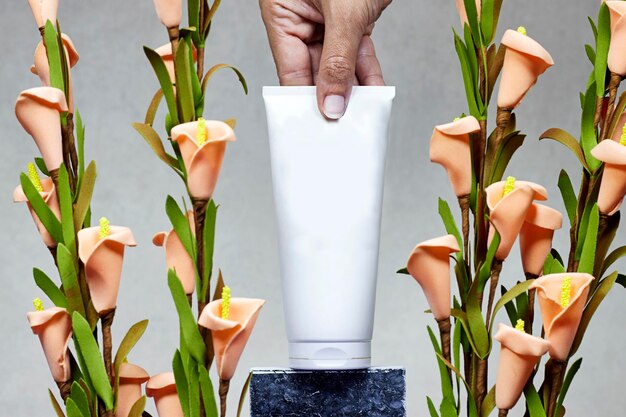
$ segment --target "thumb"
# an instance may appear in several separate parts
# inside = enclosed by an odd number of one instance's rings
[[[364,31],[348,15],[343,18],[335,18],[332,11],[326,16],[324,40],[317,82],[317,98],[318,106],[323,115],[330,119],[338,119],[344,114],[355,77],[355,69],[359,45]]]

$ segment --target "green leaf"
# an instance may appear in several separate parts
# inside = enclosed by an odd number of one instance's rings
[[[75,232],[73,218],[73,209],[72,205],[73,201],[72,194],[69,183],[69,178],[68,173],[63,163],[59,167],[59,173],[57,193],[58,193],[61,216],[61,220],[63,235],[63,242],[73,256],[76,252]]]
[[[194,69],[189,64],[190,62],[188,56],[191,52],[187,42],[183,41],[179,42],[175,60],[176,88],[176,94],[180,107],[180,122],[192,122],[195,118],[195,106],[191,78],[191,74]]]
[[[479,280],[475,278],[470,288],[467,300],[467,322],[473,343],[473,348],[475,349],[475,353],[482,359],[486,358],[490,350],[490,342],[487,330],[478,301],[478,286]]]
[[[495,166],[494,166],[490,176],[490,184],[501,180],[506,169],[514,153],[522,146],[526,136],[517,132],[514,132],[506,136],[503,140],[501,146],[497,148],[497,153],[495,159]]]
[[[128,417],[142,417],[144,409],[145,409],[146,401],[146,397],[142,396],[134,403],[129,412]]]
[[[495,398],[495,384],[489,391],[487,395],[484,399],[481,408],[480,417],[488,417],[495,408],[496,407]]]
[[[534,281],[533,279],[530,279],[517,284],[514,286],[503,295],[496,303],[493,309],[491,320],[489,326],[490,335],[493,329],[493,326],[497,313],[502,307],[516,298],[521,294],[527,292],[530,286]]]
[[[200,9],[199,0],[188,0],[187,5],[188,16],[188,20],[189,26],[199,29],[200,28],[199,21],[199,15]],[[196,47],[199,47],[204,44],[201,42],[199,30],[196,30],[192,35],[193,42]]]
[[[587,44],[585,46],[585,51],[590,62],[594,65],[596,60],[596,55],[595,51],[591,45]]]
[[[135,122],[132,125],[136,131],[140,134],[158,157],[176,172],[182,178],[184,178],[180,169],[178,159],[166,152],[161,139],[156,131],[149,125]]]
[[[196,256],[195,240],[192,233],[187,216],[186,216],[172,197],[168,195],[166,202],[166,213],[173,227],[187,252],[195,262]]]
[[[217,207],[212,199],[209,202],[207,207],[203,233],[204,245],[203,243],[204,251],[204,276],[202,281],[201,298],[204,302],[208,296],[209,284],[213,266],[213,260],[215,240],[215,231],[217,212]]]
[[[475,81],[472,77],[472,73],[468,57],[468,52],[463,42],[455,32],[454,35],[455,48],[460,63],[469,111],[471,115],[481,120],[482,115],[479,109],[478,101],[475,89]]]
[[[524,396],[525,394],[527,408],[529,412],[530,417],[546,417],[546,412],[543,406],[540,398],[532,382],[533,381],[529,381],[524,389]]]
[[[599,222],[599,211],[596,203],[594,204],[590,214],[587,229],[581,254],[580,262],[578,268],[578,272],[584,272],[593,275],[594,270]]]
[[[61,407],[57,401],[54,395],[50,389],[48,389],[48,392],[51,403],[57,417],[65,417]]]
[[[405,267],[403,268],[402,268],[396,271],[397,274],[401,274],[410,275],[410,274],[407,268]]]
[[[202,83],[202,91],[205,92],[207,87],[208,82],[212,77],[215,73],[223,69],[229,69],[233,71],[237,77],[245,93],[248,94],[248,87],[245,78],[239,69],[233,66],[226,64],[216,64],[209,69],[203,78]]]
[[[595,313],[614,285],[618,277],[618,273],[616,271],[601,281],[587,303],[583,312],[582,316],[569,356],[573,356],[579,348],[585,333]]]
[[[455,220],[448,203],[444,199],[439,198],[438,209],[439,214],[442,219],[447,232],[455,237],[460,248],[464,247],[463,246],[463,242],[461,234],[456,224]]]
[[[596,103],[596,98],[594,92],[595,84],[591,84],[588,89],[585,95],[585,100],[582,114],[581,125],[581,140],[580,144],[582,148],[586,163],[587,170],[593,173],[601,166],[601,162],[592,155],[591,151],[597,144],[597,135],[594,122]],[[584,163],[582,167],[586,167]]]
[[[566,171],[562,169],[559,174],[558,185],[567,213],[570,225],[573,225],[575,221],[577,210],[578,201],[570,178]]]
[[[76,120],[77,144],[77,151],[79,163],[79,176],[82,180],[83,173],[85,172],[84,164],[85,160],[84,153],[85,128],[80,114],[77,109],[75,115]]]
[[[427,403],[429,411],[431,417],[439,417],[439,415],[430,397],[427,396]]]
[[[596,97],[604,97],[605,91],[605,81],[607,69],[607,62],[611,36],[610,15],[607,5],[602,2],[600,9],[598,19],[598,33],[596,43],[596,56],[594,68],[594,76],[596,87]]]
[[[469,394],[471,391],[470,385],[468,383],[461,373],[458,368],[454,367],[451,363],[444,358],[440,352],[435,352],[440,361],[456,375],[464,384]],[[474,398],[471,394],[468,399],[469,403],[468,405],[469,417],[478,417],[478,411],[474,399]]]
[[[476,39],[476,43],[480,45],[479,40],[480,42],[481,36],[480,29],[478,23],[478,13],[475,0],[463,0],[464,6],[466,13],[468,21],[469,26],[474,39]],[[468,49],[470,45],[467,45]]]
[[[161,57],[157,52],[146,46],[144,46],[144,51],[153,68],[165,97],[170,118],[173,125],[179,124],[179,118],[174,90],[169,73]]]
[[[57,88],[63,91],[65,91],[61,59],[61,54],[57,37],[57,33],[53,24],[49,19],[45,24],[44,35],[43,40],[45,47],[49,65],[50,77],[50,86]]]
[[[246,395],[249,389],[250,384],[253,376],[252,372],[249,372],[249,374],[243,387],[241,392],[239,401],[238,406],[237,417],[240,417],[243,410],[244,403]],[[215,417],[217,417],[217,409],[216,412]],[[207,415],[207,417],[213,417],[208,415]]]
[[[494,0],[482,0],[481,15],[480,21],[481,27],[485,42],[489,45],[493,40],[495,30],[494,26],[496,22],[494,22]]]
[[[20,183],[25,194],[36,215],[55,241],[59,243],[63,243],[63,233],[61,223],[47,205],[26,174],[22,173],[20,175]]]
[[[477,293],[482,293],[486,284],[490,277],[493,264],[497,250],[501,241],[501,237],[498,231],[496,229],[493,238],[489,246],[484,262],[480,268],[477,279]]]
[[[589,170],[581,147],[577,140],[565,130],[556,128],[552,128],[547,130],[539,136],[539,140],[547,139],[551,139],[560,143],[571,150],[578,159],[582,165],[586,170]],[[595,96],[593,101],[594,105],[593,111],[595,112]],[[593,114],[591,120],[591,126],[593,129]],[[594,139],[595,137],[595,133],[593,133]]]
[[[71,388],[71,392],[70,397],[75,403],[81,414],[86,417],[90,417],[91,413],[90,405],[88,397],[84,390],[78,382],[73,382]]]
[[[450,398],[444,397],[440,405],[440,412],[442,417],[458,417],[458,414],[456,408],[456,404]]]
[[[55,283],[41,270],[37,268],[33,268],[33,276],[36,284],[57,307],[67,308],[67,302],[63,293]]]
[[[106,410],[112,410],[114,405],[114,397],[112,388],[108,380],[102,357],[100,353],[89,324],[84,317],[77,312],[72,313],[72,322],[73,332],[77,347],[81,351],[86,367],[85,371],[88,373],[96,392],[103,402],[105,406]]]
[[[620,96],[617,104],[613,113],[613,117],[608,131],[605,138],[611,138],[615,132],[618,127],[618,124],[621,118],[620,116],[626,111],[626,92],[622,92]],[[619,127],[623,130],[623,125]]]
[[[120,343],[114,359],[114,367],[116,379],[115,384],[115,391],[117,395],[119,384],[119,379],[120,369],[130,352],[143,335],[148,325],[148,320],[142,320],[142,321],[135,323],[128,331]]]
[[[179,317],[181,330],[184,341],[192,357],[199,363],[204,363],[205,349],[204,341],[199,333],[197,324],[190,307],[185,293],[180,280],[173,269],[168,270],[168,283]]]
[[[572,364],[567,373],[562,385],[561,390],[558,397],[557,404],[555,410],[559,410],[563,404],[564,400],[566,396],[572,381],[576,374],[579,370],[581,366],[583,358],[579,358]],[[555,411],[555,417],[558,417],[556,413]]]
[[[72,398],[68,398],[66,402],[66,409],[67,417],[89,417],[88,415],[86,416],[81,412],[77,405],[73,400]]]
[[[448,375],[447,368],[442,358],[438,356],[437,360],[440,373],[441,387],[443,398],[451,399],[454,404],[454,394],[452,386],[452,382]],[[430,326],[427,326],[428,334],[434,350],[436,354],[441,355],[441,349],[438,342],[437,338],[432,330]]]
[[[212,383],[207,370],[203,365],[198,365],[199,376],[199,380],[205,411],[206,417],[218,417],[218,412],[214,390]]]
[[[191,357],[187,358],[188,362],[186,369],[187,371],[187,379],[189,391],[189,405],[190,417],[200,417],[200,395],[197,394],[201,392],[200,391],[198,371],[198,367],[193,359]]]
[[[80,230],[84,223],[87,213],[89,210],[97,176],[95,162],[91,160],[82,178],[74,211],[74,226],[76,230]]]
[[[77,312],[84,317],[86,315],[79,285],[75,262],[72,256],[68,250],[62,243],[57,246],[57,263],[61,281],[63,285],[63,289],[67,302],[68,312],[71,314]]]
[[[604,275],[607,270],[618,260],[623,257],[626,257],[626,245],[618,248],[613,251],[608,255],[604,261],[600,276]]]
[[[593,19],[589,16],[588,15],[588,20],[590,24],[594,37],[594,41],[597,41],[598,33],[597,27]]]
[[[172,366],[173,372],[175,377],[176,387],[181,406],[185,417],[191,417],[189,406],[189,396],[190,394],[188,382],[180,353],[181,352],[177,350],[174,355]]]
[[[159,89],[154,95],[151,101],[145,116],[144,120],[144,124],[151,126],[153,126],[154,120],[159,107],[161,102],[163,98],[163,90]]]
[[[49,171],[48,171],[44,161],[43,158],[39,157],[35,157],[34,160],[37,167],[44,175],[49,176],[50,176]]]

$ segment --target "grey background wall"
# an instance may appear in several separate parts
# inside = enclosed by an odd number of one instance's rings
[[[156,18],[151,0],[62,1],[59,15],[65,31],[71,35],[82,57],[74,73],[77,105],[87,124],[87,156],[97,160],[99,176],[93,204],[94,214],[132,228],[140,246],[127,250],[114,335],[117,342],[132,323],[149,317],[150,327],[130,358],[153,374],[168,369],[177,341],[176,315],[166,286],[163,250],[150,244],[153,233],[165,229],[164,196],[183,194],[180,182],[155,157],[129,124],[141,119],[157,84],[140,47],[144,44],[156,47],[166,42],[166,34]],[[395,274],[416,242],[445,233],[436,213],[437,197],[454,200],[443,169],[428,162],[428,142],[433,125],[446,122],[465,110],[461,80],[451,40],[451,27],[459,25],[453,1],[422,1],[396,0],[380,20],[373,35],[388,83],[397,86],[388,158],[374,346],[375,365],[405,365],[408,376],[408,408],[410,416],[426,415],[425,394],[438,398],[438,374],[425,327],[433,321],[422,312],[428,307],[414,280]],[[238,141],[229,148],[216,195],[220,208],[217,235],[216,261],[237,295],[261,297],[267,301],[232,385],[231,412],[235,406],[247,369],[253,366],[286,366],[286,339],[284,333],[265,117],[260,88],[277,82],[256,1],[225,0],[215,22],[207,55],[208,63],[228,62],[237,65],[246,75],[251,91],[246,98],[231,73],[221,73],[209,86],[206,118],[238,118]],[[35,154],[35,147],[13,116],[13,103],[19,91],[39,84],[29,70],[38,35],[26,1],[4,1],[0,21],[0,119],[2,148],[0,170],[0,256],[1,274],[0,309],[2,340],[0,344],[0,415],[31,416],[52,415],[45,390],[53,386],[37,339],[32,335],[25,318],[34,297],[41,295],[30,276],[33,265],[52,273],[53,264],[35,231],[25,207],[11,203],[11,194],[20,173]],[[522,25],[551,52],[556,63],[517,111],[519,124],[528,135],[527,143],[508,169],[512,175],[545,184],[551,193],[550,205],[563,209],[556,186],[558,172],[563,166],[577,179],[579,169],[573,156],[554,143],[539,143],[536,137],[548,127],[561,126],[577,135],[579,123],[578,91],[584,87],[590,68],[582,46],[592,39],[586,17],[597,13],[597,2],[526,0],[505,2],[500,29]],[[573,416],[619,416],[626,403],[622,382],[626,361],[623,351],[626,341],[623,318],[626,314],[625,291],[617,287],[601,308],[580,352],[586,359],[566,403]],[[522,277],[516,257],[506,263],[502,281],[509,284]],[[561,230],[554,245],[565,253],[567,232]],[[623,229],[617,239],[626,241]]]

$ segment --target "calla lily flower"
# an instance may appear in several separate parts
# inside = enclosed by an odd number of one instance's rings
[[[191,122],[178,125],[171,129],[172,139],[178,143],[187,173],[187,184],[191,197],[208,200],[212,197],[219,175],[225,152],[227,142],[235,141],[235,136],[231,127],[222,121],[206,121],[202,119],[196,122]]]
[[[537,276],[541,275],[545,261],[552,247],[552,242],[554,231],[562,227],[562,216],[560,212],[547,206],[533,203],[529,209],[524,223],[520,232],[520,248],[523,268],[525,273],[529,273]]]
[[[70,379],[71,371],[68,345],[72,335],[72,325],[70,316],[64,308],[56,307],[28,312],[27,317],[32,330],[39,338],[51,372],[53,377],[56,382],[66,382]]]
[[[101,316],[116,308],[125,246],[137,246],[131,230],[127,227],[115,226],[109,226],[105,218],[100,220],[100,227],[91,227],[83,229],[78,232],[78,251],[80,259],[85,265],[86,278],[94,307]]]
[[[545,188],[535,183],[524,181],[518,181],[511,177],[504,181],[496,182],[485,189],[487,205],[490,211],[490,219],[500,235],[501,239],[499,246],[496,252],[495,258],[502,261],[508,256],[513,245],[524,223],[525,218],[533,200],[546,200],[548,195]],[[494,227],[490,227],[489,236],[489,244],[495,234]],[[506,189],[512,181],[513,185]]]
[[[605,163],[598,199],[598,207],[600,212],[607,215],[612,215],[618,211],[626,193],[626,140],[623,140],[624,144],[616,142],[612,140],[603,140],[591,150],[592,155]]]
[[[559,361],[565,361],[568,357],[572,344],[578,329],[589,291],[589,285],[595,277],[585,273],[561,273],[546,275],[537,279],[531,284],[530,289],[536,289],[538,297],[546,338],[550,343],[550,357]]]
[[[59,0],[28,0],[31,9],[37,25],[40,28],[44,26],[49,19],[55,25],[57,20],[57,16],[58,4]]]
[[[229,313],[225,319],[222,313],[225,304],[222,299],[216,300],[208,304],[203,310],[198,320],[199,325],[211,330],[217,365],[217,371],[221,380],[227,381],[231,380],[239,360],[256,322],[260,310],[264,304],[266,300],[243,298],[229,298]]]
[[[162,232],[158,233],[153,236],[153,245],[164,247],[166,256],[167,269],[174,269],[182,284],[185,292],[188,295],[194,292],[196,284],[196,272],[194,263],[175,230],[172,229],[168,232]],[[195,236],[195,231],[193,214],[190,210],[188,217],[191,231]]]
[[[478,121],[472,116],[468,116],[443,125],[436,126],[431,137],[430,148],[430,160],[443,166],[446,170],[455,193],[459,197],[470,195],[471,189],[472,169],[471,165],[470,134],[474,132],[480,131],[480,126]]]
[[[622,136],[624,131],[624,128],[626,128],[626,112],[623,112],[620,116],[619,120],[613,133],[611,139],[617,142],[620,142]]]
[[[55,186],[51,178],[39,179],[36,171],[34,165],[29,165],[29,176],[34,183],[36,189],[38,189],[41,197],[58,219],[60,219],[60,209],[57,197]],[[39,219],[20,185],[16,187],[13,193],[13,202],[26,202],[29,210],[39,232],[43,240],[47,247],[52,248],[56,247],[57,243],[53,238]],[[33,172],[36,179],[32,176]]]
[[[175,76],[174,57],[172,51],[172,46],[171,42],[166,44],[154,50],[159,54],[163,60],[169,75],[172,83],[175,84],[176,82]],[[192,55],[194,64],[197,60],[197,52],[196,48],[192,44]]]
[[[467,14],[465,9],[464,0],[456,0],[456,5],[461,21],[463,25],[468,24],[468,19]],[[476,7],[477,11],[477,14],[480,18],[481,12],[481,0],[475,0]]]
[[[626,11],[626,5],[621,1],[607,1],[605,2],[609,9],[610,13],[611,39],[608,56],[608,66],[611,72],[624,76],[626,75],[626,61],[624,57],[626,53],[626,19],[622,19]]]
[[[39,87],[23,91],[18,98],[15,107],[16,116],[22,126],[33,138],[45,162],[48,171],[57,170],[63,161],[62,148],[62,136],[60,120],[60,114],[69,110],[67,105],[64,93],[59,89],[51,87]]]
[[[40,41],[35,51],[34,60],[34,64],[31,68],[31,72],[39,77],[44,86],[50,86],[50,69],[45,46],[43,41]],[[67,62],[72,69],[75,66],[79,59],[78,53],[70,37],[65,34],[61,34],[63,44]],[[68,89],[68,106],[70,113],[73,113],[73,99],[71,75],[70,73]]]
[[[117,407],[115,417],[128,417],[130,411],[132,407],[142,396],[142,385],[151,378],[149,374],[142,368],[136,365],[128,363],[123,363],[120,368],[119,375],[119,386]]]
[[[418,283],[421,287],[426,297],[431,310],[436,320],[444,320],[450,318],[450,254],[461,251],[456,238],[452,235],[447,235],[420,243],[413,250],[407,262],[407,269],[410,274]]]
[[[501,348],[497,375],[495,396],[497,409],[510,410],[518,401],[528,380],[532,373],[533,369],[540,359],[549,349],[550,343],[544,339],[524,333],[523,329],[524,325],[521,321],[521,329],[515,329],[501,323],[494,339],[501,343]]]
[[[529,90],[537,81],[538,77],[555,63],[550,55],[541,45],[531,38],[524,34],[513,30],[507,30],[503,36],[501,43],[507,47],[504,60],[498,96],[498,107],[512,110],[519,104]]]
[[[181,22],[182,16],[182,0],[154,0],[154,3],[157,15],[164,26],[167,28],[179,27]]]
[[[184,417],[183,411],[177,392],[174,374],[171,372],[166,372],[164,373],[158,374],[150,378],[146,385],[146,396],[154,398],[155,403],[159,417]]]

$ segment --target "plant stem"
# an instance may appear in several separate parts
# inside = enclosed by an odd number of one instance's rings
[[[200,28],[196,29],[199,31],[200,43],[197,47],[197,75],[200,82],[201,82],[204,75],[204,61],[205,49],[204,44],[205,38],[204,34],[206,9],[207,5],[206,0],[200,0],[199,9],[199,18],[198,20]]]
[[[500,409],[499,412],[498,417],[505,417],[508,415],[508,411],[510,410]]]
[[[470,195],[459,196],[458,199],[459,205],[461,209],[462,217],[463,248],[463,253],[466,265],[466,267],[469,266],[470,259],[469,250],[469,226],[470,217]]]
[[[529,334],[533,334],[532,333],[534,318],[534,308],[536,292],[536,289],[529,289],[528,294],[528,308],[527,313],[525,319],[525,332]],[[526,273],[526,280],[535,279],[539,277],[534,274],[530,273]]]
[[[170,42],[171,43],[172,55],[174,59],[176,58],[176,54],[177,52],[180,33],[179,28],[178,26],[168,27],[167,29]]]
[[[227,396],[229,390],[230,380],[226,380],[220,379],[219,386],[220,410],[220,416],[222,417],[226,417]]]
[[[597,132],[597,127],[598,127],[600,120],[602,116],[602,113],[604,101],[604,97],[597,97],[596,100],[596,106],[594,116],[594,128]]]
[[[490,289],[488,303],[487,308],[486,321],[487,325],[490,322],[493,304],[494,299],[498,284],[503,262],[502,260],[494,259],[493,262],[490,281]]]
[[[452,363],[451,356],[451,321],[449,317],[445,319],[437,320],[438,325],[440,334],[442,352],[442,356],[450,363]],[[449,378],[451,379],[451,373],[450,369],[446,366]]]
[[[60,394],[64,402],[69,398],[71,391],[71,387],[72,383],[71,378],[70,380],[63,382],[57,382],[57,385],[59,389]]]
[[[611,75],[609,83],[609,94],[606,114],[604,119],[602,125],[599,141],[606,139],[607,130],[610,126],[614,111],[614,105],[616,98],[618,89],[620,84],[622,80],[622,76],[618,74],[611,72]]]
[[[556,405],[559,394],[563,383],[564,371],[566,366],[566,362],[557,360],[551,359],[551,365],[549,371],[545,370],[550,373],[550,393],[548,406],[546,410],[546,415],[550,417],[550,416],[554,416],[556,409]]]
[[[101,316],[102,326],[103,350],[103,355],[105,367],[111,386],[114,386],[115,378],[112,360],[112,341],[111,328],[114,318],[115,313],[115,309],[113,309]]]

